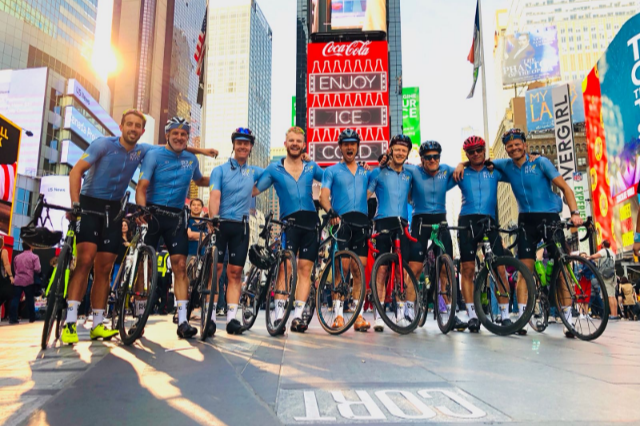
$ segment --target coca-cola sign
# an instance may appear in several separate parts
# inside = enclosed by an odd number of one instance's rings
[[[369,54],[369,46],[371,43],[371,41],[354,41],[348,44],[344,43],[340,43],[330,42],[325,45],[322,51],[322,55],[325,57],[331,57],[335,56],[339,57],[346,56],[365,56]]]

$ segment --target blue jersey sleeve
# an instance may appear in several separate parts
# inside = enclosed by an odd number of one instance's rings
[[[264,173],[265,169],[262,168],[258,166],[253,166],[255,173],[254,183],[256,183]]]
[[[216,190],[221,191],[222,183],[222,179],[223,175],[222,170],[222,166],[216,166],[212,171],[210,177],[210,184],[209,188],[210,192]]]
[[[447,183],[446,190],[448,191],[454,187],[458,184],[453,177],[453,173],[455,170],[454,168],[448,165],[441,165],[442,168],[447,171]]]
[[[264,171],[260,177],[257,181],[256,186],[259,191],[262,192],[269,188],[273,183],[273,178],[271,174],[273,168],[270,164]]]
[[[509,162],[513,160],[510,159],[496,159],[491,161],[494,165],[495,169],[499,170],[500,172],[504,172]]]
[[[141,180],[146,180],[151,181],[154,174],[155,169],[157,165],[157,150],[151,150],[146,157],[141,166],[141,170],[139,178]]]
[[[196,181],[202,179],[203,176],[199,168],[199,162],[196,156],[194,154],[194,158],[195,168],[193,174],[193,180]]]
[[[322,182],[324,173],[323,169],[316,163],[314,162],[311,163],[314,165],[314,172],[313,170],[314,176],[314,180],[319,181],[317,182]]]
[[[380,174],[380,168],[378,168],[369,174],[368,181],[367,191],[370,192],[375,193],[375,191],[377,184],[378,178]]]
[[[160,149],[165,149],[163,145],[154,145],[143,143],[142,144],[138,144],[136,145],[136,149],[140,149],[141,151],[141,157],[143,160],[147,153],[153,150]]]
[[[536,161],[544,174],[549,180],[549,181],[553,181],[557,177],[561,176],[558,171],[548,158],[544,157],[539,157]]]
[[[108,152],[110,142],[106,139],[99,139],[91,143],[80,159],[85,161],[91,165],[93,165],[102,157]]]
[[[321,183],[321,187],[324,188],[331,190],[332,185],[333,181],[333,172],[331,168],[327,168],[324,172],[323,178]]]

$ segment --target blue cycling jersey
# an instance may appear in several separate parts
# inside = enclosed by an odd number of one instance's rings
[[[408,221],[408,213],[407,206],[409,193],[412,181],[412,174],[404,167],[399,173],[388,167],[380,167],[369,174],[368,191],[374,192],[378,201],[378,207],[374,220],[377,220],[390,217],[400,217]]]
[[[368,215],[367,194],[368,179],[369,173],[358,164],[355,175],[351,172],[346,164],[341,162],[325,169],[322,183],[322,187],[330,190],[331,196],[331,205],[334,211],[341,215],[352,212],[358,212]]]
[[[453,188],[456,184],[453,178],[453,174],[454,168],[450,166],[441,164],[437,173],[433,176],[426,172],[423,166],[405,165],[406,169],[412,174],[411,199],[411,203],[413,207],[413,215],[420,214],[439,214],[446,213],[446,192]]]
[[[118,200],[123,197],[136,170],[149,151],[158,148],[148,144],[137,144],[131,151],[127,151],[120,143],[119,137],[101,137],[92,142],[80,159],[85,161],[92,166],[88,171],[81,188],[81,195],[107,200]]]
[[[249,216],[252,197],[252,191],[255,183],[260,177],[265,169],[247,164],[241,165],[232,157],[229,161],[213,169],[210,176],[210,191],[220,191],[220,203],[218,216],[223,219],[238,221],[242,221],[244,216]]]
[[[507,181],[502,173],[497,170],[490,171],[484,166],[479,172],[468,166],[464,172],[464,177],[458,184],[462,194],[462,207],[460,212],[460,216],[470,215],[474,214],[481,215],[489,215],[495,219],[496,215],[498,183]]]
[[[286,170],[284,166],[284,158],[279,162],[270,164],[264,171],[256,185],[257,189],[261,192],[274,185],[279,199],[280,211],[280,217],[283,218],[299,211],[316,211],[313,201],[312,188],[313,180],[321,182],[323,175],[323,170],[314,162],[304,162],[303,170],[297,181]]]
[[[507,181],[510,183],[517,202],[520,213],[560,213],[562,210],[562,200],[560,196],[552,191],[551,181],[561,175],[547,157],[539,157],[534,161],[530,161],[527,154],[527,161],[519,168],[512,159],[503,159],[493,160],[496,169],[501,171],[505,176]]]
[[[150,184],[147,190],[147,203],[174,208],[182,208],[185,203],[191,180],[198,180],[202,178],[197,157],[193,154],[186,151],[177,154],[167,148],[153,150],[147,155],[141,169],[140,180],[148,180]]]

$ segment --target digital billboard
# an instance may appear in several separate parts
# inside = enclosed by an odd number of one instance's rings
[[[527,91],[525,95],[527,122],[527,128],[528,132],[549,130],[555,128],[555,121],[553,115],[553,110],[552,95],[553,85],[541,88]],[[568,82],[571,95],[572,123],[581,123],[585,122],[585,111],[584,100],[581,88],[582,83],[578,81]]]
[[[556,26],[538,28],[528,32],[521,32],[506,36],[503,66],[503,86],[510,86],[516,84],[522,84],[538,80],[559,78],[561,75]]]
[[[340,160],[340,154],[337,143],[340,132],[346,128],[352,128],[359,133],[362,141],[360,147],[359,160],[377,164],[378,156],[386,150],[389,138],[388,54],[388,46],[386,41],[356,41],[350,42],[309,43],[308,47],[307,116],[307,138],[311,157],[322,166],[334,164]]]
[[[75,97],[79,102],[83,106],[107,129],[114,135],[118,137],[121,133],[118,124],[113,119],[91,95],[76,79],[69,79],[67,83],[67,94]]]
[[[420,110],[420,95],[418,87],[403,87],[402,91],[403,105],[403,133],[411,138],[412,143],[414,147],[419,147],[421,143]]]
[[[0,112],[7,118],[25,131],[31,131],[34,136],[22,138],[19,153],[20,160],[17,173],[22,175],[33,176],[37,175],[45,102],[47,83],[47,68],[33,68],[35,69],[12,70],[0,70]]]
[[[22,132],[21,128],[0,114],[0,234],[8,235],[10,229],[17,173],[18,157]]]
[[[98,138],[104,136],[85,116],[72,106],[66,106],[65,108],[63,128],[71,130],[79,136],[86,142],[90,144]]]
[[[363,32],[382,32],[386,33],[387,29],[386,24],[387,13],[386,12],[386,0],[309,0],[309,24],[311,34],[320,33]]]
[[[44,195],[46,203],[63,207],[71,208],[71,203],[69,185],[69,177],[67,176],[51,175],[53,176],[42,176],[40,184],[40,194]],[[68,222],[65,216],[65,212],[51,209],[48,213],[51,220],[51,225],[52,229],[65,232],[68,226]]]

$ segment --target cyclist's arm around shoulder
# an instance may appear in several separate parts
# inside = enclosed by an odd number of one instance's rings
[[[271,173],[273,168],[270,164],[264,171],[260,177],[257,181],[254,187],[252,192],[252,196],[256,196],[270,187],[273,183],[273,177]]]
[[[368,179],[367,192],[367,198],[371,198],[375,192],[375,191],[380,173],[381,169],[380,168],[376,168],[376,169],[369,173]]]
[[[313,172],[314,176],[314,180],[319,181],[317,182],[322,182],[324,173],[324,170],[316,163],[312,161],[311,164],[315,165],[314,166]]]

